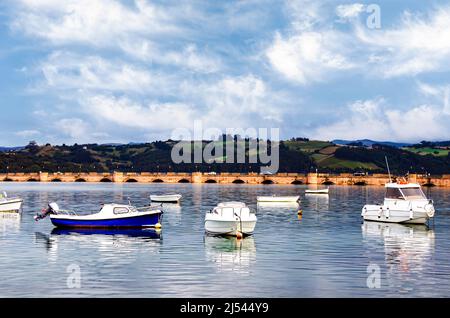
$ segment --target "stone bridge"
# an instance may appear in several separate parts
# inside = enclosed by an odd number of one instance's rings
[[[312,173],[305,174],[293,173],[280,173],[272,175],[262,175],[255,173],[242,174],[238,173],[221,173],[217,174],[199,173],[124,173],[120,172],[102,173],[53,173],[42,172],[38,173],[8,173],[0,174],[0,182],[103,182],[126,183],[130,182],[145,183],[207,183],[230,184],[278,184],[285,185],[289,184],[338,185],[371,185],[382,186],[389,181],[388,175],[384,174],[363,175],[345,174],[334,174]],[[425,175],[416,175],[414,174],[409,176],[409,180],[423,185],[434,186],[450,187],[450,175],[433,176]]]

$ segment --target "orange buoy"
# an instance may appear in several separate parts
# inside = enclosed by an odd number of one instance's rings
[[[243,233],[239,231],[237,231],[236,235],[237,239],[242,239],[243,237]]]

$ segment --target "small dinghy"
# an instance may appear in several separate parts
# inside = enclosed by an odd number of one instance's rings
[[[258,202],[296,202],[300,201],[300,196],[278,196],[275,195],[271,196],[258,196],[257,199]]]
[[[434,217],[435,211],[433,201],[427,198],[423,192],[419,184],[405,182],[392,183],[388,183],[385,185],[386,191],[383,205],[364,205],[361,215],[365,221],[374,221],[394,223],[425,224],[430,218]]]
[[[250,210],[245,203],[239,202],[224,202],[219,204],[210,211],[206,213],[205,220],[205,229],[207,233],[215,235],[221,235],[242,237],[253,234],[256,225],[257,219],[255,212]]]
[[[100,212],[88,215],[77,215],[75,212],[60,210],[58,204],[54,202],[48,205],[48,208],[43,211],[43,213],[35,216],[35,220],[37,221],[46,217],[49,215],[53,226],[65,228],[150,228],[148,227],[160,228],[163,212],[159,207],[154,207],[150,206],[141,208],[137,208],[131,205],[111,204],[106,204],[101,208]]]
[[[309,189],[305,190],[305,194],[320,194],[327,195],[329,194],[329,190],[328,188],[326,189]]]
[[[179,203],[182,197],[182,195],[178,194],[169,194],[165,195],[152,195],[151,194],[150,199],[152,202],[167,203]]]
[[[12,212],[19,212],[21,209],[23,201],[21,198],[9,198],[6,192],[2,192],[1,194],[0,192],[0,212],[7,212],[5,213]]]

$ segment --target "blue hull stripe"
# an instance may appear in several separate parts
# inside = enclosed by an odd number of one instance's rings
[[[160,223],[162,213],[156,213],[154,214],[114,219],[92,220],[84,220],[64,219],[60,219],[52,218],[51,220],[54,226],[58,227],[75,228],[127,228],[150,227],[154,227],[158,223]]]

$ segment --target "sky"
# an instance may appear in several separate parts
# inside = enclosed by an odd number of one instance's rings
[[[304,137],[323,140],[367,138],[382,141],[417,142],[423,140],[450,140],[450,1],[394,0],[365,1],[305,0],[190,1],[110,0],[2,0],[0,4],[0,146],[26,145],[30,140],[51,144],[144,142],[169,139],[177,128],[192,129],[196,120],[209,128],[279,128],[281,138]]]

